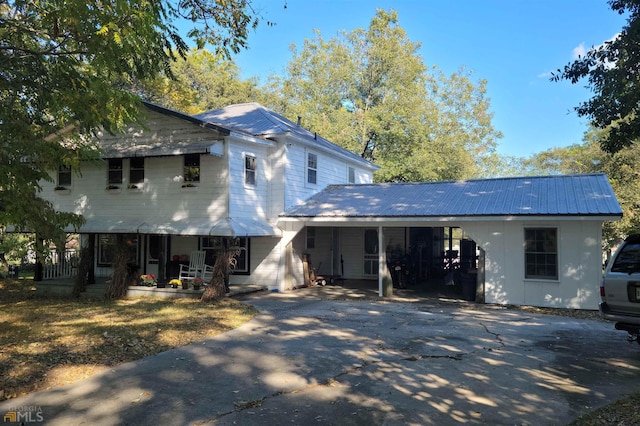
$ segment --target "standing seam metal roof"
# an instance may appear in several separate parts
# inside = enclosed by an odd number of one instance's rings
[[[257,102],[238,104],[228,106],[193,116],[203,121],[251,134],[255,136],[276,136],[288,132],[295,135],[311,144],[327,151],[339,153],[372,168],[379,169],[376,165],[351,152],[292,122],[283,116],[266,108]]]
[[[600,173],[592,174],[503,178],[417,183],[389,183],[354,185],[332,185],[302,203],[287,210],[281,217],[440,217],[463,216],[536,216],[541,215],[622,216],[622,211],[606,176]]]

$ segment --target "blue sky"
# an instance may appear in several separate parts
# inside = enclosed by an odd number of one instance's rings
[[[427,66],[436,65],[449,75],[463,67],[470,71],[474,80],[485,79],[494,117],[492,124],[505,135],[499,142],[498,152],[503,155],[526,156],[552,148],[581,143],[587,121],[578,117],[572,108],[591,96],[585,81],[572,86],[569,82],[554,83],[549,81],[550,73],[567,64],[581,48],[589,48],[613,37],[624,26],[625,18],[612,11],[605,0],[402,0],[391,1],[340,0],[254,0],[254,6],[265,19],[277,23],[271,27],[262,22],[249,38],[249,48],[234,58],[244,78],[257,76],[263,80],[269,75],[282,73],[291,58],[290,45],[302,46],[305,39],[314,38],[313,28],[320,30],[323,37],[329,39],[342,30],[350,31],[359,28],[367,28],[377,8],[386,10],[393,9],[398,12],[399,25],[405,29],[410,40],[423,44],[420,53]]]

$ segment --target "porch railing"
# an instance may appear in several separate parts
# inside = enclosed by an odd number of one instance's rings
[[[43,280],[61,278],[72,277],[76,275],[77,271],[77,266],[79,261],[78,252],[74,249],[67,249],[62,254],[52,249],[43,266]]]

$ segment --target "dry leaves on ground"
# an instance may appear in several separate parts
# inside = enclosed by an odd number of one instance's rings
[[[68,384],[92,375],[105,368],[131,361],[220,334],[244,324],[257,314],[256,309],[229,298],[213,303],[205,303],[190,299],[137,299],[114,301],[45,297],[37,295],[30,280],[0,280],[0,401],[34,391]]]

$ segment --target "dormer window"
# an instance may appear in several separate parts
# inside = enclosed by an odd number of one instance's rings
[[[185,184],[189,184],[198,183],[200,180],[200,154],[188,154],[184,156],[184,180]]]
[[[317,184],[317,168],[318,166],[317,155],[313,153],[308,153],[307,158],[307,183],[312,184]]]
[[[245,155],[245,184],[253,186],[257,185],[256,184],[256,157],[249,155]]]
[[[108,185],[118,185],[122,184],[123,178],[122,167],[123,159],[108,159]]]

